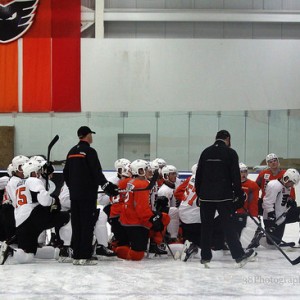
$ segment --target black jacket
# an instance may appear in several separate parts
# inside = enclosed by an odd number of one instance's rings
[[[203,151],[199,159],[195,182],[196,192],[200,200],[217,201],[231,200],[235,197],[241,197],[243,193],[241,186],[241,181],[238,157],[236,151],[226,146],[225,142],[222,140],[216,140],[214,144]]]
[[[98,186],[101,186],[107,182],[106,178],[102,172],[102,168],[96,151],[90,145],[90,144],[84,141],[80,141],[79,143],[70,150],[67,156],[66,163],[63,172],[65,181],[70,191],[70,196],[81,197],[85,195],[91,195],[91,194],[95,197],[97,197]]]

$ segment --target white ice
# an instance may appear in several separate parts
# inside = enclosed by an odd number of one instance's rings
[[[268,250],[259,245],[257,249],[258,255],[256,261],[250,262],[242,269],[236,268],[231,256],[220,251],[215,252],[211,265],[211,269],[205,269],[196,258],[186,263],[179,260],[173,260],[171,256],[165,259],[145,259],[139,262],[110,259],[102,260],[95,266],[74,266],[70,264],[60,264],[55,259],[47,260],[35,259],[34,263],[25,265],[7,264],[0,266],[0,299],[114,299],[195,299],[229,299],[236,298],[251,299],[255,298],[262,299],[299,299],[300,293],[300,264],[294,266],[277,250]],[[288,242],[292,241],[297,243],[299,238],[299,224],[288,224],[283,239]],[[291,250],[284,250],[288,257],[293,260],[300,255],[300,248]],[[178,247],[174,246],[175,255]],[[297,191],[299,205],[299,192]]]

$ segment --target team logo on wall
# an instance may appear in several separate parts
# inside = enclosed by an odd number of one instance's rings
[[[31,26],[33,22],[35,14],[39,0],[15,0],[11,1],[7,0],[0,0],[0,43],[8,43],[17,39],[24,35]]]

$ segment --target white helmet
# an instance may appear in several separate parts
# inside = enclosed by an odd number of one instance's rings
[[[131,169],[130,164],[127,164],[122,167],[121,175],[125,177],[130,177],[132,176],[132,172]]]
[[[194,164],[191,169],[192,173],[192,175],[195,175],[197,170],[198,164]]]
[[[144,176],[146,175],[146,171],[149,166],[149,163],[147,161],[140,159],[138,159],[134,161],[130,164],[131,171],[133,176],[134,175],[140,176]]]
[[[160,158],[155,158],[153,162],[157,162],[159,166],[160,169],[161,167],[161,169],[168,164],[166,162],[164,159]]]
[[[10,178],[11,177],[13,176],[14,168],[12,164],[13,163],[9,164],[7,168],[7,172]]]
[[[114,164],[115,169],[121,176],[121,171],[122,167],[128,164],[130,164],[130,161],[128,159],[124,158],[119,158],[121,159],[116,160]]]
[[[19,167],[24,165],[25,163],[29,161],[29,158],[23,155],[19,155],[15,157],[14,157],[12,161],[13,171],[20,171],[19,168]]]
[[[244,171],[248,171],[248,168],[246,164],[245,166],[245,164],[241,162],[240,164],[239,162],[239,167],[241,172]]]
[[[299,182],[300,178],[299,172],[295,169],[294,169],[290,168],[292,169],[287,169],[284,174],[282,178],[283,182],[286,183],[289,181],[293,182],[296,186]]]
[[[37,173],[41,168],[42,167],[40,163],[38,161],[32,160],[27,162],[23,165],[23,170],[24,178],[26,178],[30,177],[32,172],[33,172]]]
[[[276,154],[272,153],[271,153],[266,156],[266,160],[267,164],[270,160],[274,159],[277,159],[278,161],[278,156]]]
[[[149,162],[150,167],[153,172],[154,172],[154,171],[159,169],[159,163],[157,161],[153,160],[154,161]]]
[[[32,156],[30,159],[30,161],[34,160],[39,162],[43,167],[44,163],[45,165],[47,161],[46,160],[44,157],[36,155],[37,156]]]
[[[171,165],[166,165],[166,166],[162,168],[162,175],[164,179],[168,179],[169,174],[172,173],[177,173],[177,170],[175,166]]]

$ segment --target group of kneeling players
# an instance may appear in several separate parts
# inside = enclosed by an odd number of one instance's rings
[[[158,158],[150,162],[140,159],[131,162],[123,157],[115,162],[116,176],[108,179],[119,187],[119,195],[111,198],[99,190],[98,203],[99,208],[94,230],[94,259],[100,256],[113,257],[132,260],[139,260],[151,256],[173,255],[170,244],[182,244],[180,256],[182,261],[187,261],[197,254],[201,246],[201,228],[200,209],[195,190],[195,178],[197,163],[191,168],[192,174],[183,181],[179,180],[176,167],[168,164],[164,159]],[[64,184],[58,196],[54,194],[55,186],[51,180],[54,171],[53,166],[40,156],[27,157],[20,154],[13,159],[7,170],[8,176],[0,177],[0,186],[2,201],[0,208],[0,239],[1,243],[0,264],[10,261],[18,263],[31,263],[34,258],[57,258],[59,262],[72,262],[72,228],[70,222],[71,205],[68,187]],[[232,216],[236,221],[242,246],[246,249],[255,248],[261,245],[268,248],[274,248],[274,242],[280,245],[286,244],[282,240],[286,223],[300,222],[300,207],[297,207],[294,185],[298,183],[300,178],[298,171],[294,169],[281,170],[278,157],[273,153],[269,153],[266,158],[267,168],[259,173],[255,182],[248,178],[248,168],[244,163],[240,163],[241,185],[247,196],[243,207],[234,212]],[[226,250],[227,247],[218,216],[216,214],[211,248],[215,250]],[[270,240],[264,236],[264,229],[272,239]],[[51,240],[46,243],[47,237],[51,231]],[[138,231],[130,230],[139,227]]]

